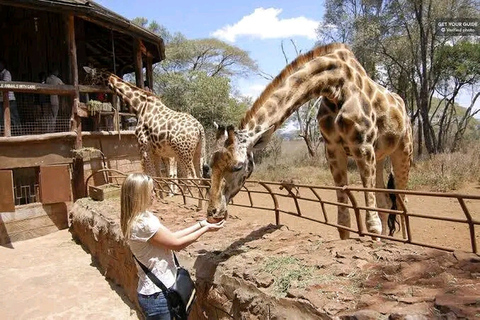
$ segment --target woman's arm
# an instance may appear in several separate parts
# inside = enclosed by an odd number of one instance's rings
[[[164,248],[177,251],[182,249],[186,247],[190,244],[197,240],[200,236],[209,231],[215,231],[223,227],[223,221],[218,224],[208,224],[188,234],[178,237],[168,229],[162,225],[161,225],[159,229],[148,241],[150,244]],[[193,226],[180,231],[182,231],[196,227]]]
[[[200,229],[201,229],[204,225],[205,227],[207,222],[203,220],[204,221],[199,221],[195,224],[191,226],[181,230],[179,230],[173,233],[177,238],[180,238],[187,235]]]

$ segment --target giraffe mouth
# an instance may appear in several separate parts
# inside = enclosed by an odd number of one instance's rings
[[[228,212],[226,211],[224,211],[222,215],[223,216],[208,216],[207,218],[207,222],[210,223],[218,223],[222,221],[227,219],[228,215]]]
[[[208,223],[215,224],[221,222],[221,221],[226,219],[221,218],[208,218],[207,221]]]

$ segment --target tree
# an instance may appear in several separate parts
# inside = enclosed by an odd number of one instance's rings
[[[317,33],[322,44],[333,42],[340,42],[349,44],[354,51],[358,60],[364,67],[369,75],[374,79],[376,78],[376,54],[378,45],[375,39],[377,38],[380,31],[379,17],[382,15],[384,8],[382,0],[326,0],[324,17],[317,30]]]
[[[435,90],[443,97],[442,101],[445,105],[440,117],[437,140],[437,148],[440,152],[445,150],[447,141],[447,135],[453,130],[453,140],[450,147],[450,151],[455,151],[463,137],[470,121],[480,110],[472,110],[479,95],[478,91],[473,97],[471,103],[462,115],[458,115],[457,109],[455,106],[455,100],[462,89],[469,86],[474,86],[480,82],[480,45],[463,41],[453,45],[448,45],[443,47],[436,52],[435,59],[435,64],[437,67],[441,85]],[[436,109],[432,116],[436,115]]]
[[[186,72],[203,71],[209,76],[222,76],[226,77],[239,76],[246,76],[253,72],[257,72],[257,64],[249,57],[248,53],[236,47],[214,38],[188,40],[182,34],[177,34],[167,43],[166,52],[167,59],[160,64],[164,72]]]
[[[257,64],[249,57],[248,53],[234,46],[214,38],[202,39],[188,39],[180,33],[172,34],[165,28],[154,21],[149,22],[147,18],[134,18],[133,22],[161,36],[165,42],[166,52],[166,59],[154,66],[154,81],[153,88],[156,93],[161,95],[164,102],[169,108],[179,111],[190,113],[202,123],[207,130],[213,128],[213,121],[220,123],[237,123],[251,102],[238,96],[234,91],[231,85],[231,79],[235,77],[242,77],[257,71]]]
[[[435,28],[435,20],[440,18],[471,17],[479,17],[479,9],[478,0],[450,0],[446,1],[422,0],[392,0],[388,1],[376,0],[367,1],[363,0],[326,0],[325,20],[319,29],[319,34],[324,37],[335,38],[341,37],[350,44],[369,74],[388,87],[397,91],[405,101],[410,111],[412,122],[418,117],[419,123],[419,141],[424,143],[429,154],[441,151],[435,128],[431,121],[431,112],[432,100],[437,89],[441,83],[441,75],[439,67],[439,60],[435,59],[436,53],[455,39],[451,37],[440,36]],[[448,109],[444,120],[448,120]],[[448,125],[448,121],[444,121],[441,125]]]

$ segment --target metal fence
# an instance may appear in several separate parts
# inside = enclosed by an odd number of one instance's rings
[[[231,201],[230,206],[235,206],[268,211],[274,213],[276,224],[280,224],[282,215],[288,215],[325,225],[350,231],[361,236],[370,236],[427,247],[449,251],[453,251],[458,249],[451,246],[440,245],[427,241],[418,241],[420,231],[414,231],[412,224],[412,219],[424,219],[430,221],[438,221],[450,223],[454,226],[467,226],[471,252],[478,253],[477,240],[480,236],[476,230],[480,224],[480,195],[472,195],[453,193],[425,192],[418,191],[366,188],[347,186],[343,187],[296,184],[289,184],[285,189],[285,184],[280,182],[254,181],[249,180],[242,188],[237,196]],[[383,194],[393,193],[397,195],[414,196],[422,199],[433,198],[438,200],[445,199],[450,205],[454,203],[457,210],[451,216],[447,216],[439,210],[428,214],[416,212],[410,209],[406,202],[399,197],[401,207],[397,210],[368,207],[362,203],[364,199],[358,200],[367,191]],[[210,180],[204,179],[174,179],[155,177],[156,189],[159,194],[173,194],[181,197],[183,203],[187,205],[187,198],[208,200],[208,190],[210,186]],[[405,229],[401,238],[375,234],[366,231],[362,218],[366,210],[399,215],[405,223]],[[352,227],[345,227],[332,222],[332,211],[327,210],[327,206],[334,207],[342,206],[353,210],[355,220]],[[115,170],[105,169],[92,174],[108,172],[110,183],[121,184],[126,174]],[[322,194],[328,191],[334,193],[338,190],[344,191],[347,195],[349,200],[347,204],[337,202],[335,197],[326,197]],[[312,203],[317,209],[314,214],[306,214],[305,203]],[[270,205],[265,205],[265,196],[270,200]],[[286,199],[294,204],[288,205],[281,199]],[[243,197],[243,201],[237,200]],[[452,236],[456,235],[454,230]],[[91,176],[87,179],[87,183]]]

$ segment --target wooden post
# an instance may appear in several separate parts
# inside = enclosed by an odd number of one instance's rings
[[[78,114],[79,100],[78,66],[77,59],[77,53],[75,35],[75,28],[74,21],[75,17],[71,14],[67,18],[67,37],[70,68],[70,74],[73,85],[75,89],[73,100],[71,120],[71,130],[76,132],[75,150],[82,148],[82,132],[81,119]],[[74,200],[81,198],[85,196],[85,188],[84,169],[83,158],[79,158],[75,157],[73,160],[73,166],[72,179]]]
[[[8,91],[4,91],[2,92],[3,96],[3,103],[4,123],[4,136],[8,137],[11,136],[11,119],[10,112],[9,97],[9,93]]]
[[[148,82],[150,90],[152,90],[152,92],[154,87],[153,82],[153,63],[152,58],[149,54],[147,57],[146,70],[146,78]]]
[[[140,88],[144,88],[143,73],[143,65],[141,47],[140,41],[139,39],[135,39],[134,44],[134,58],[135,68],[136,82],[136,86]]]

